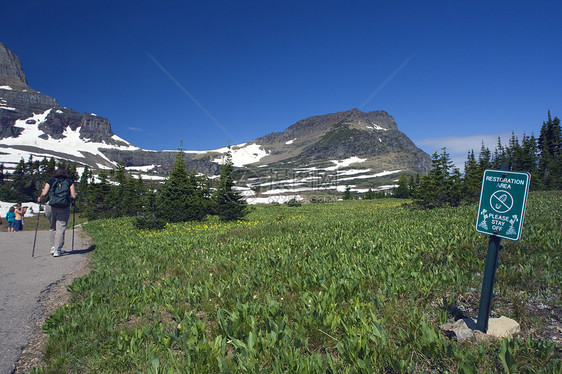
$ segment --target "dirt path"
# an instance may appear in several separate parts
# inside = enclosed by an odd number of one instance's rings
[[[49,231],[38,231],[34,257],[31,257],[35,233],[31,231],[24,231],[16,233],[0,232],[0,313],[4,322],[0,326],[0,373],[24,373],[41,364],[42,348],[47,339],[41,328],[44,321],[51,313],[66,302],[69,296],[66,286],[72,283],[73,279],[89,273],[89,258],[93,247],[90,241],[78,227],[75,232],[74,248],[72,252],[72,231],[68,230],[62,256],[57,258],[52,257],[49,252]]]

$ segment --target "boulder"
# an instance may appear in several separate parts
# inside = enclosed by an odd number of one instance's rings
[[[488,338],[500,338],[511,337],[520,332],[520,325],[515,321],[502,315],[500,318],[490,318],[488,322],[488,332],[485,334],[478,330],[476,321],[471,318],[466,318],[460,319],[453,323],[447,323],[440,326],[440,329],[455,336],[459,342],[460,342],[473,337],[477,340],[484,340]]]

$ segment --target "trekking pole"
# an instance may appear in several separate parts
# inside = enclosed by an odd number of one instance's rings
[[[75,205],[75,201],[73,201],[73,215],[72,232],[72,248],[71,250],[73,253],[74,249],[74,237],[75,217],[75,213],[76,209]]]
[[[39,219],[41,208],[41,203],[39,203],[38,211],[37,216],[36,226],[34,240],[32,252],[32,257],[34,257],[34,253],[36,244],[37,233],[38,231]]]

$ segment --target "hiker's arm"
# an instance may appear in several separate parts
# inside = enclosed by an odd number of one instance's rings
[[[40,196],[38,197],[37,201],[39,202],[44,201],[44,200],[47,195],[50,188],[50,185],[47,183],[45,183],[45,185],[42,191]]]
[[[73,183],[70,187],[70,192],[72,199],[76,199],[77,195],[76,190],[74,186],[74,185]]]

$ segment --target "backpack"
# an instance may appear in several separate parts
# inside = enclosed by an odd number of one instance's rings
[[[50,188],[49,193],[49,205],[53,207],[66,207],[70,206],[70,190],[71,180],[64,178],[57,178],[53,184]]]

